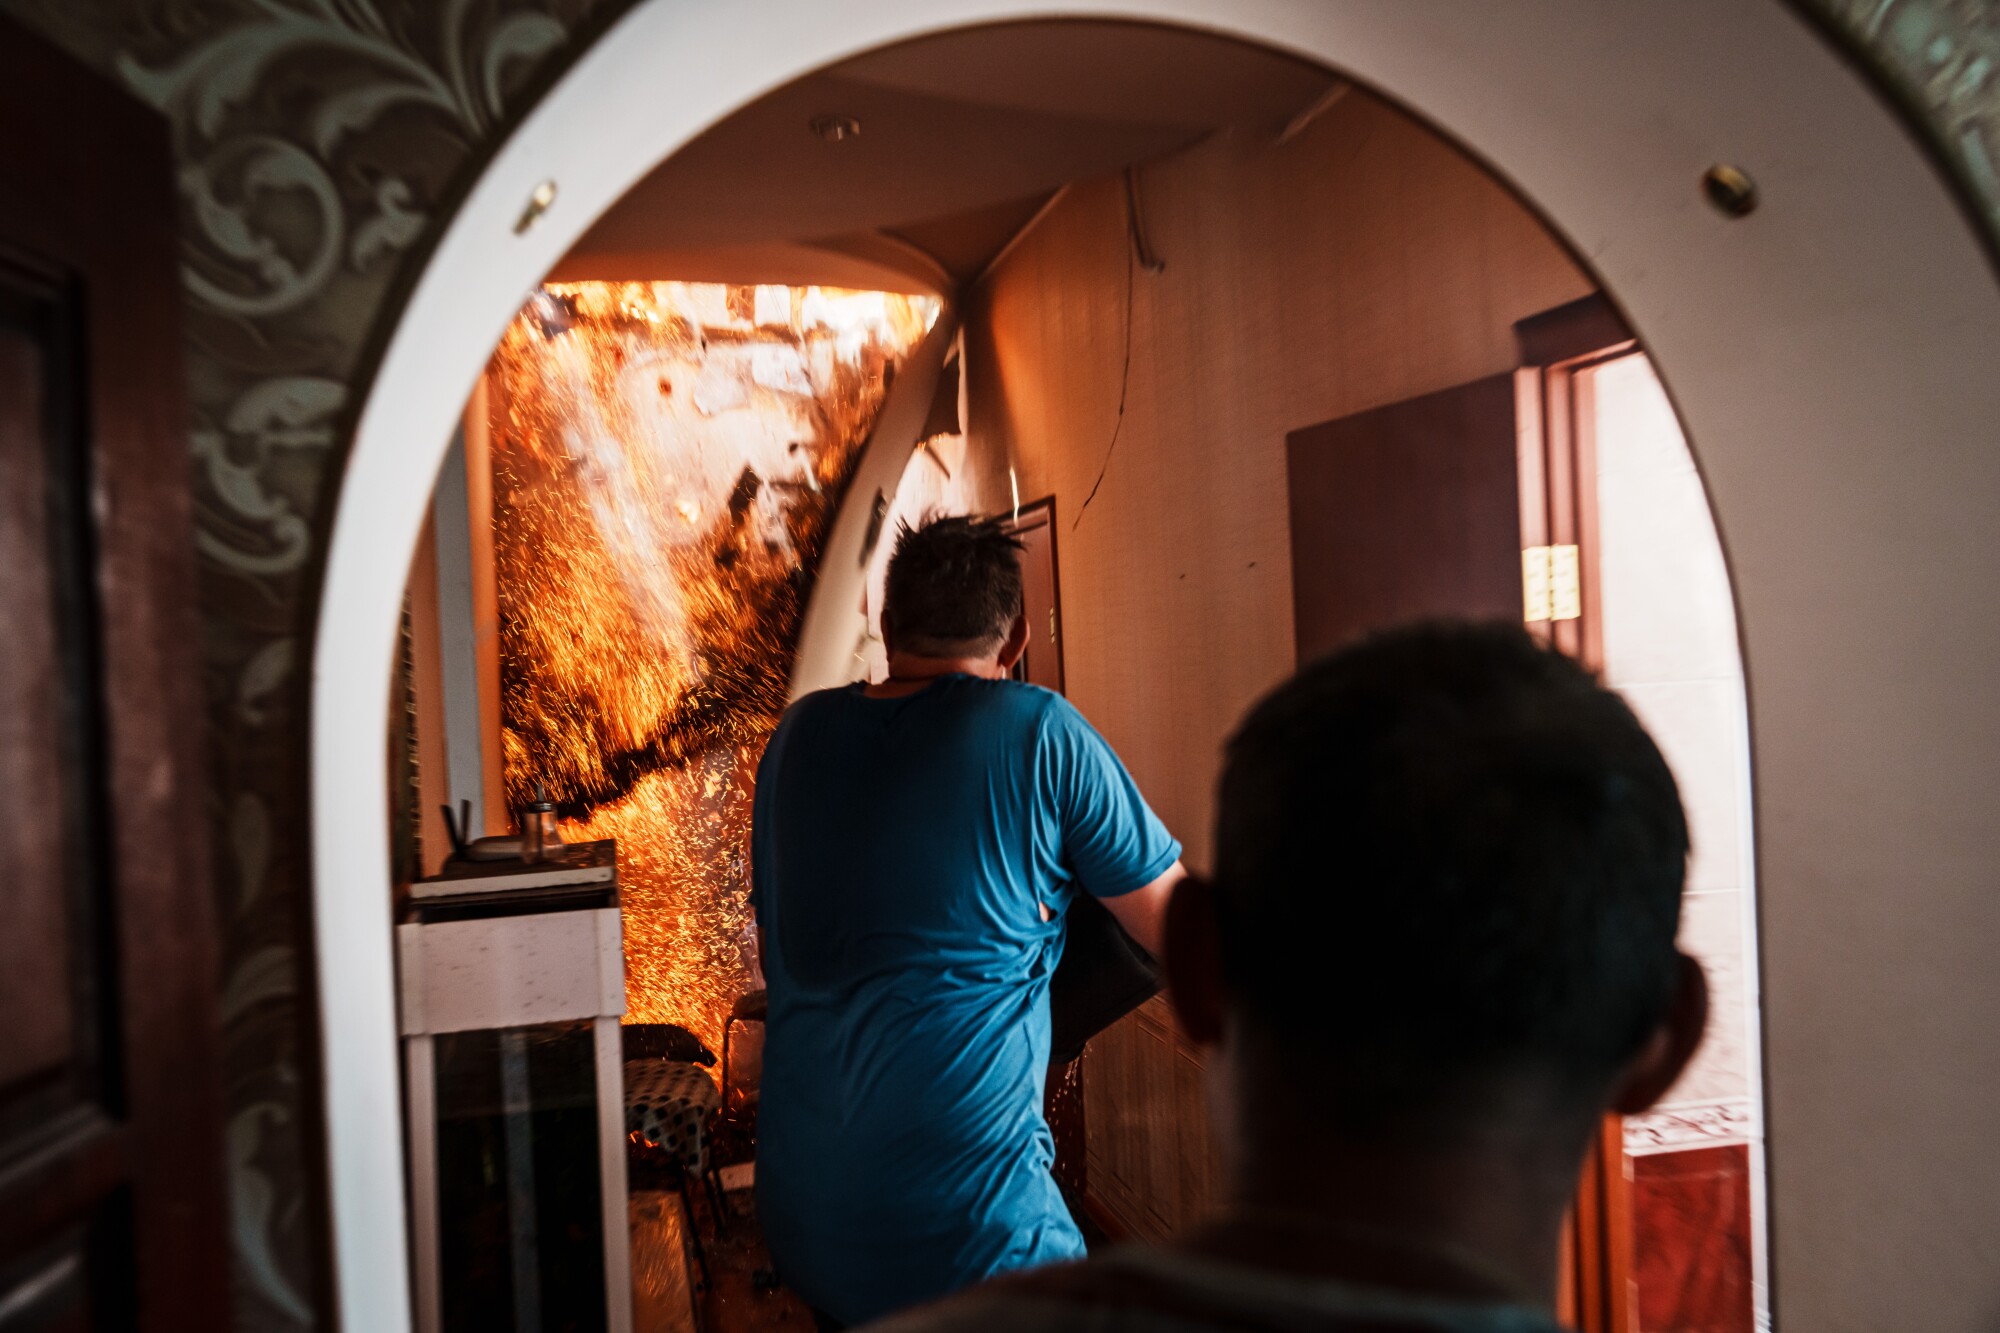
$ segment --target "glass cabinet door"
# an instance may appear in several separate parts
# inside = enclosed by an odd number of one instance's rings
[[[440,1288],[443,1328],[449,1333],[598,1333],[606,1327],[606,1278],[593,1023],[586,1020],[514,1028],[443,1033],[434,1038]]]

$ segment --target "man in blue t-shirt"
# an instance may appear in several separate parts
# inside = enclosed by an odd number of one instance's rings
[[[769,1003],[760,1114],[757,1183],[759,1216],[780,1274],[830,1327],[861,1322],[1007,1271],[1084,1256],[1083,1243],[1050,1173],[1054,1145],[1041,1112],[1050,1042],[1049,983],[1062,949],[1065,910],[1080,890],[1098,897],[1141,946],[1158,951],[1166,899],[1183,874],[1179,850],[1108,745],[1060,695],[1006,678],[1026,643],[1017,542],[997,524],[950,517],[901,531],[888,571],[882,623],[890,673],[883,682],[818,692],[794,703],[771,740],[758,771],[753,828],[753,897]]]

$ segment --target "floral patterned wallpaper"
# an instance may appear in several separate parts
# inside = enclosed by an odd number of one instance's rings
[[[321,1190],[309,1073],[313,1062],[306,822],[307,644],[333,494],[357,406],[403,293],[459,193],[541,87],[631,0],[0,0],[0,9],[42,31],[165,112],[175,126],[194,421],[189,443],[198,510],[220,914],[223,923],[229,1150],[240,1330],[273,1333],[314,1327],[323,1304]],[[1910,108],[1996,238],[2000,240],[2000,7],[1983,0],[1796,0]]]
[[[308,639],[333,495],[352,421],[384,325],[451,204],[539,84],[572,56],[615,0],[0,0],[0,6],[113,76],[171,118],[177,153],[193,420],[190,447],[196,502],[212,755],[211,808],[224,965],[222,978],[238,1328],[250,1333],[313,1328],[324,1291],[322,1209],[313,1103],[306,768]]]
[[[2000,6],[1989,0],[1794,0],[1795,4],[1823,22],[1839,42],[1900,101],[1962,189],[1993,244],[2000,247]]]

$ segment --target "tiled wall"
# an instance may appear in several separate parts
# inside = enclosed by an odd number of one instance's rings
[[[1632,1182],[1640,1333],[1746,1333],[1764,1318],[1763,1185],[1747,728],[1744,683],[1733,603],[1721,547],[1702,483],[1669,401],[1647,358],[1637,354],[1600,367],[1594,375],[1606,675],[1653,732],[1677,777],[1694,838],[1680,942],[1709,975],[1712,1012],[1704,1043],[1691,1067],[1655,1110],[1626,1123],[1627,1174]]]

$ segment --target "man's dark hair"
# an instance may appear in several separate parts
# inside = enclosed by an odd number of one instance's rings
[[[1021,543],[997,520],[939,516],[913,528],[901,524],[887,571],[883,608],[901,650],[927,656],[946,657],[982,655],[999,647],[1022,608]]]
[[[1219,796],[1216,885],[1226,983],[1302,1092],[1349,1131],[1390,1133],[1477,1114],[1476,1090],[1495,1079],[1530,1075],[1577,1104],[1599,1095],[1667,1014],[1677,980],[1675,946],[1689,837],[1675,782],[1660,752],[1625,703],[1576,664],[1511,626],[1433,623],[1377,634],[1308,667],[1261,702],[1229,742]]]

